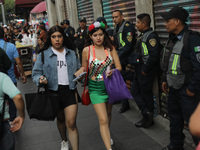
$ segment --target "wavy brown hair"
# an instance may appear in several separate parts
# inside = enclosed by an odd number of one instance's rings
[[[104,39],[103,44],[104,48],[109,48],[111,52],[112,50],[114,46],[114,45],[105,29],[101,27],[97,27],[97,28],[92,29],[94,30],[89,31],[89,33],[86,38],[85,41],[85,47],[86,47],[92,44],[92,39],[91,41],[90,35],[91,35],[95,32],[99,30],[102,30],[104,35]]]
[[[52,47],[51,40],[51,35],[55,32],[60,32],[62,34],[63,38],[63,46],[69,49],[75,50],[75,49],[72,42],[71,41],[66,35],[64,32],[63,28],[59,26],[56,25],[56,26],[51,27],[47,33],[47,38],[46,42],[45,42],[43,47],[40,51],[40,52],[45,50],[49,48],[51,45]]]

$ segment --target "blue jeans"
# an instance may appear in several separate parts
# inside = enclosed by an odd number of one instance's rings
[[[196,93],[197,95],[193,97],[188,96],[186,93],[187,85],[186,85],[182,87],[183,88],[176,90],[178,89],[169,88],[168,103],[168,110],[170,121],[170,144],[172,147],[179,148],[183,148],[184,141],[185,135],[183,134],[184,122],[185,120],[187,124],[188,123],[191,115],[194,111],[198,104],[200,100],[200,97],[198,93]],[[199,139],[193,136],[193,140],[196,145],[198,144],[199,140]]]
[[[8,98],[9,108],[10,121],[13,121],[16,117],[17,110],[15,105],[13,99]],[[17,87],[17,83],[14,83],[16,87]]]
[[[10,126],[7,120],[5,123],[4,121],[4,134],[3,138],[0,142],[0,150],[14,150],[15,148],[15,141],[13,133],[10,131]]]

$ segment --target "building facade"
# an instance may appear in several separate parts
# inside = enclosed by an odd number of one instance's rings
[[[69,19],[71,24],[76,30],[78,27],[78,19],[84,16],[87,20],[88,25],[90,24],[100,16],[104,16],[109,26],[114,27],[112,19],[112,11],[118,9],[122,10],[125,19],[130,21],[135,24],[136,20],[136,16],[141,13],[149,13],[152,20],[151,27],[153,27],[158,34],[160,38],[162,43],[165,43],[167,38],[168,38],[168,34],[165,29],[164,25],[164,21],[160,15],[162,13],[168,11],[175,6],[179,6],[183,7],[190,13],[190,17],[188,18],[188,22],[189,28],[196,31],[200,31],[200,25],[199,27],[200,19],[200,0],[175,0],[177,1],[171,0],[46,0],[47,4],[47,9],[49,24],[51,26],[55,25],[58,21],[59,24],[63,19]],[[162,116],[167,117],[167,95],[161,92],[161,82],[158,86],[154,87],[154,92],[157,100],[157,104],[159,104],[159,112]],[[160,81],[155,81],[158,82]]]

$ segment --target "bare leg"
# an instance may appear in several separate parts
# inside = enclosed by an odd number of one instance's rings
[[[64,111],[66,123],[67,131],[68,129],[68,135],[70,136],[68,136],[70,143],[72,147],[72,150],[78,150],[79,148],[79,139],[78,130],[76,126],[76,121],[77,113],[78,105],[76,104],[72,105],[71,105],[65,108]]]
[[[93,105],[96,112],[99,120],[100,130],[101,136],[107,149],[111,149],[111,142],[110,138],[111,139],[110,135],[109,124],[108,116],[107,112],[106,105],[105,103],[98,103],[100,104],[95,104]]]
[[[57,115],[57,125],[60,135],[62,139],[62,140],[67,141],[66,130],[65,121],[64,110],[63,110],[59,111],[59,113]]]

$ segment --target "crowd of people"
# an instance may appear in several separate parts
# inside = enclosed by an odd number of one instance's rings
[[[112,146],[114,142],[111,137],[110,128],[113,104],[109,103],[109,97],[106,91],[103,75],[104,72],[108,78],[113,75],[115,69],[120,71],[124,81],[128,80],[132,81],[131,93],[142,115],[142,119],[135,123],[135,126],[139,128],[148,128],[154,125],[153,117],[154,115],[153,84],[156,77],[160,70],[162,71],[162,91],[168,94],[168,110],[170,125],[170,143],[162,150],[183,150],[184,140],[185,137],[183,133],[184,123],[190,124],[190,128],[194,142],[197,146],[199,142],[200,131],[195,123],[199,124],[199,108],[198,104],[200,99],[199,95],[200,87],[200,34],[189,29],[186,22],[189,14],[186,10],[180,7],[174,7],[168,12],[160,14],[165,21],[165,25],[166,29],[169,34],[169,38],[164,47],[160,42],[160,39],[157,33],[150,27],[151,23],[151,18],[149,14],[145,13],[137,15],[137,21],[135,25],[129,21],[125,20],[121,10],[117,10],[113,11],[112,16],[115,26],[114,30],[108,26],[104,17],[98,17],[91,25],[87,26],[86,18],[80,18],[79,23],[80,27],[76,30],[70,26],[69,20],[64,20],[58,25],[51,27],[48,32],[41,23],[35,32],[31,26],[23,28],[20,33],[16,27],[12,29],[5,26],[0,29],[0,56],[3,65],[0,64],[0,83],[5,83],[0,85],[0,104],[1,112],[5,101],[9,101],[9,115],[7,108],[3,118],[4,126],[4,135],[0,142],[0,149],[8,149],[5,136],[7,133],[12,140],[13,144],[8,145],[14,148],[14,140],[10,130],[13,132],[19,130],[23,124],[24,116],[24,106],[20,91],[16,88],[17,84],[14,74],[14,63],[16,62],[19,68],[23,83],[27,82],[23,67],[14,43],[21,40],[24,34],[32,34],[34,31],[38,36],[38,40],[37,53],[39,54],[32,71],[32,78],[38,87],[42,84],[46,84],[51,92],[59,95],[60,110],[57,115],[57,126],[62,140],[61,145],[61,150],[69,150],[69,145],[75,150],[79,150],[79,135],[76,120],[79,100],[77,97],[77,83],[73,79],[83,73],[88,71],[88,84],[90,99],[98,118],[101,136],[107,150],[112,150]],[[123,113],[130,109],[129,99],[122,100],[122,105],[119,112]],[[130,64],[135,67],[135,72],[130,76],[126,66]],[[7,82],[12,89],[12,93],[8,88]],[[190,123],[190,116],[195,112]],[[16,109],[19,113],[19,117],[16,116]],[[140,32],[136,38],[136,30]],[[11,127],[9,130],[9,121]],[[42,57],[46,58],[43,61]]]

